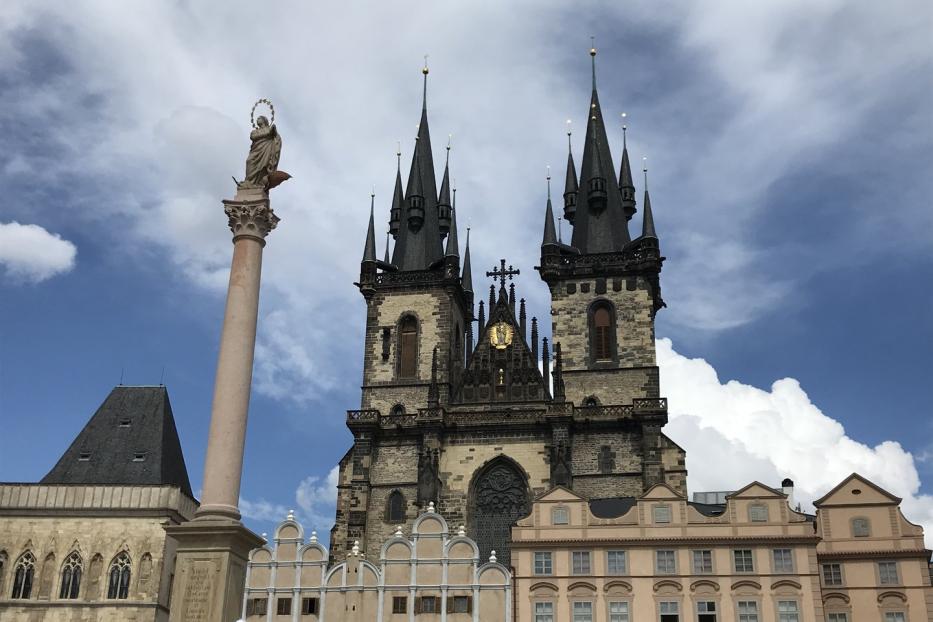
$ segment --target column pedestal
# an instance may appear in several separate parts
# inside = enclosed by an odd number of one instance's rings
[[[261,188],[239,188],[235,199],[223,201],[234,246],[216,376],[200,506],[193,521],[164,528],[177,547],[169,620],[173,622],[231,622],[240,619],[249,551],[265,543],[262,539],[241,524],[238,505],[257,326],[262,254],[266,236],[280,221],[271,209],[267,192]]]

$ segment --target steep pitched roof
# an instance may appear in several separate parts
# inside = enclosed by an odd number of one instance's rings
[[[134,387],[120,386],[114,388],[56,464],[40,483],[53,484],[173,485],[189,496],[193,495],[167,391],[163,386]]]
[[[879,501],[886,503],[899,504],[901,499],[880,487],[857,473],[852,473],[824,496],[814,501],[813,505],[818,508],[824,505],[861,505]],[[861,487],[869,487],[875,494],[876,499],[872,500],[865,498],[853,496],[853,490]],[[862,494],[860,490],[854,494]]]

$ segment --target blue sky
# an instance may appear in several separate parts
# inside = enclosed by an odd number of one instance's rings
[[[229,3],[81,3],[80,8],[41,2],[5,3],[0,12],[0,124],[4,148],[0,154],[0,417],[11,442],[0,456],[0,481],[34,481],[42,477],[115,384],[167,384],[195,490],[199,488],[231,243],[220,201],[230,196],[248,147],[248,109],[259,96],[274,100],[283,141],[282,167],[296,177],[273,193],[274,207],[283,220],[266,247],[258,350],[242,493],[247,524],[262,533],[294,507],[308,527],[329,531],[333,513],[331,470],[352,441],[344,425],[345,410],[358,407],[364,307],[355,287],[372,183],[382,219],[388,216],[398,139],[406,172],[420,111],[422,55],[430,54],[429,115],[437,163],[452,133],[451,171],[457,182],[460,225],[470,224],[475,272],[494,265],[502,251],[523,271],[518,288],[539,318],[547,313],[547,291],[533,273],[542,228],[547,164],[561,193],[566,153],[565,120],[582,130],[589,98],[589,36],[596,35],[599,90],[617,167],[621,144],[620,112],[628,113],[629,147],[635,163],[647,154],[655,219],[667,261],[661,278],[668,307],[657,316],[663,391],[672,399],[668,434],[687,448],[690,490],[737,488],[756,477],[774,483],[792,474],[805,501],[817,497],[855,469],[905,498],[908,517],[933,528],[933,390],[929,381],[933,348],[933,180],[933,52],[928,40],[933,8],[920,1],[868,7],[841,2],[720,2],[693,8],[649,2],[594,3],[571,13],[558,3],[471,3],[458,6],[294,4],[257,16],[256,5]]]

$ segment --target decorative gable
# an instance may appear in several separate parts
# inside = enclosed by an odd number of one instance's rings
[[[756,481],[749,484],[737,491],[727,496],[728,499],[750,499],[773,498],[780,499],[786,497],[783,493]]]
[[[638,500],[682,500],[685,498],[680,495],[673,489],[665,483],[659,483],[648,489]]]
[[[850,506],[873,505],[900,505],[901,499],[893,495],[860,475],[853,473],[824,496],[814,502],[814,506],[818,508],[826,506]]]

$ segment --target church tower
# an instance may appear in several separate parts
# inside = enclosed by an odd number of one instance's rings
[[[511,526],[530,511],[532,499],[559,484],[593,500],[635,498],[654,483],[665,482],[685,494],[684,452],[660,432],[667,420],[666,401],[660,397],[654,346],[654,315],[661,306],[659,276],[662,260],[646,194],[643,234],[632,241],[627,224],[637,210],[627,150],[623,148],[621,174],[617,180],[594,84],[580,178],[569,155],[564,215],[574,226],[571,244],[564,244],[555,226],[549,187],[539,273],[551,290],[552,340],[543,337],[511,280],[520,271],[501,260],[485,274],[493,279],[487,294],[475,297],[468,231],[462,257],[458,243],[456,193],[449,181],[449,147],[439,192],[436,183],[425,97],[408,179],[403,185],[399,160],[389,218],[389,234],[383,260],[377,259],[374,200],[371,206],[358,286],[367,304],[361,408],[347,412],[347,424],[354,436],[353,446],[340,462],[336,519],[331,535],[331,561],[342,559],[356,542],[369,558],[378,558],[380,545],[399,528],[406,532],[421,511],[431,505],[453,526],[463,525],[486,559],[494,549],[500,562],[509,565]]]

